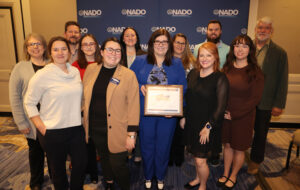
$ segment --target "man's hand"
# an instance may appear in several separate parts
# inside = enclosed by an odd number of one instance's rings
[[[278,116],[282,114],[283,109],[277,108],[278,107],[273,107],[271,112],[272,116]]]

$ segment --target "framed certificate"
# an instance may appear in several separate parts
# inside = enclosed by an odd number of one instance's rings
[[[146,85],[146,94],[145,98],[144,115],[161,116],[182,116],[183,114],[183,86],[181,85]]]

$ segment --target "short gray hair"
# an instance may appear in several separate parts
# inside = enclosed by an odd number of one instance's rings
[[[257,19],[256,26],[261,22],[266,24],[270,24],[273,28],[273,20],[269,17],[265,16],[267,17],[263,17],[258,20]]]
[[[30,56],[27,50],[28,44],[28,40],[29,42],[30,38],[33,38],[41,42],[42,45],[44,49],[43,58],[43,60],[47,60],[48,58],[47,44],[45,39],[42,35],[35,33],[31,33],[27,35],[24,41],[23,47],[24,57],[25,55],[25,60],[29,61],[31,57]]]

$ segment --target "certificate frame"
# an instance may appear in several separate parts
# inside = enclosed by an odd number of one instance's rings
[[[144,106],[144,115],[147,116],[183,116],[183,85],[145,85],[146,91]]]

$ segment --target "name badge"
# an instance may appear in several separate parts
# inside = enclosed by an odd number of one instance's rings
[[[110,81],[110,82],[116,84],[117,86],[120,82],[121,81],[115,78],[111,78]]]

